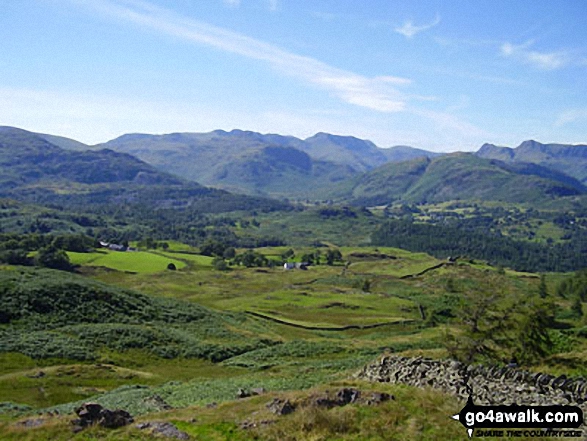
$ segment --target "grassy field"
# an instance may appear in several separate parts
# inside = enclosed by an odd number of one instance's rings
[[[402,439],[467,439],[463,428],[446,416],[463,406],[452,398],[433,391],[398,386],[364,384],[348,380],[353,372],[383,352],[439,358],[447,356],[442,339],[451,325],[446,312],[458,309],[461,297],[467,293],[492,289],[496,283],[513,296],[538,291],[539,275],[500,270],[480,262],[460,261],[452,263],[426,255],[392,248],[342,247],[343,262],[311,266],[308,270],[232,267],[227,272],[213,269],[212,258],[195,254],[193,249],[175,244],[166,251],[69,253],[85,277],[144,294],[169,308],[165,324],[150,320],[142,324],[106,323],[56,325],[47,332],[79,337],[85,346],[100,340],[108,331],[121,341],[96,346],[94,359],[85,360],[41,358],[14,352],[0,353],[0,401],[13,404],[0,406],[0,439],[158,439],[132,427],[111,431],[95,428],[73,436],[66,417],[52,417],[42,429],[23,429],[14,421],[41,410],[69,414],[76,405],[89,400],[111,407],[122,407],[141,419],[169,420],[197,439],[224,440],[280,439]],[[397,399],[380,407],[351,406],[339,409],[307,409],[253,429],[240,429],[243,420],[262,420],[268,416],[264,405],[276,396],[298,401],[343,384],[392,392]],[[533,368],[559,373],[584,374],[584,338],[560,343],[560,351]],[[200,345],[208,351],[229,351],[215,363],[198,355],[168,355],[162,348]],[[201,324],[182,318],[182,302],[203,306]],[[265,387],[267,395],[235,401],[236,390]],[[257,248],[260,253],[276,259],[290,247]],[[547,285],[551,294],[566,274],[547,275]],[[294,248],[296,259],[317,249],[306,245]],[[563,312],[570,308],[570,299],[557,299],[557,307]],[[175,410],[164,411],[153,397],[159,397]],[[166,271],[167,263],[173,262],[180,271]],[[29,405],[24,414],[10,408]],[[569,318],[566,323],[577,326],[580,322]],[[149,341],[151,335],[159,336],[160,342]],[[0,325],[0,334],[6,330],[6,325]]]
[[[190,266],[191,269],[204,268],[211,268],[213,259],[212,257],[195,254],[194,251],[161,251],[152,251],[151,253],[167,258],[172,259],[171,261],[179,260]]]
[[[85,253],[67,252],[72,264],[86,266],[103,267],[119,271],[143,274],[148,274],[160,272],[166,270],[169,263],[173,263],[177,269],[185,268],[186,263],[178,259],[174,259],[170,253],[165,254],[159,253],[139,251],[131,252],[122,252],[106,250],[100,250],[90,253]]]

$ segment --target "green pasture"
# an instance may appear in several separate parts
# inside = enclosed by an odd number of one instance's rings
[[[160,258],[179,256],[189,265],[182,271],[143,272],[131,275],[104,271],[93,272],[92,276],[104,281],[152,295],[187,300],[218,310],[240,312],[254,312],[292,324],[310,327],[326,327],[363,326],[409,320],[422,322],[420,307],[426,308],[429,314],[457,306],[460,291],[484,289],[487,272],[498,273],[498,269],[479,262],[473,264],[467,261],[439,267],[416,277],[411,277],[445,262],[423,253],[413,253],[398,249],[385,247],[342,247],[343,262],[332,265],[315,265],[306,270],[285,270],[281,268],[254,268],[232,267],[227,271],[216,271],[211,266],[212,258],[193,254],[163,252],[149,253]],[[536,290],[538,281],[532,274],[508,271],[502,276],[504,286],[514,291]],[[279,256],[290,247],[272,247],[255,249],[266,256]],[[280,329],[285,339],[294,338],[301,330],[283,325]],[[296,256],[316,250],[308,247],[295,247]],[[326,248],[320,250],[325,255]]]
[[[496,269],[479,264],[476,268],[465,262],[449,266],[443,266],[418,277],[406,278],[444,262],[423,253],[413,253],[393,248],[343,247],[343,260],[351,264],[315,265],[304,271],[279,268],[254,268],[234,267],[227,271],[216,271],[209,267],[197,266],[178,272],[143,273],[131,276],[123,274],[95,273],[96,278],[153,295],[189,300],[219,310],[242,312],[250,311],[297,325],[316,327],[328,327],[361,326],[410,320],[421,322],[420,305],[436,311],[455,304],[458,293],[448,291],[482,287],[487,269],[495,273]],[[282,254],[289,247],[257,248],[260,253],[270,256]],[[310,247],[294,248],[296,255],[311,251]],[[529,279],[522,282],[523,286],[533,286]],[[196,262],[207,257],[192,255]],[[512,274],[511,280],[518,280],[519,274]],[[298,332],[290,329],[286,332]]]
[[[96,359],[85,362],[70,360],[36,360],[18,353],[0,353],[0,400],[30,406],[33,412],[50,409],[66,414],[83,401],[96,401],[105,405],[127,409],[140,420],[155,417],[176,422],[179,427],[199,439],[281,439],[286,432],[302,438],[310,433],[299,428],[306,413],[280,418],[277,424],[251,432],[238,429],[243,420],[255,415],[265,419],[266,405],[274,396],[288,396],[293,400],[334,386],[359,384],[349,380],[353,373],[383,352],[416,356],[446,357],[442,338],[453,325],[446,317],[458,310],[462,296],[471,292],[490,292],[498,287],[514,296],[537,291],[540,279],[535,274],[504,271],[481,262],[462,261],[419,273],[446,262],[427,255],[386,247],[340,247],[344,262],[310,266],[308,270],[232,267],[227,271],[214,270],[211,257],[192,254],[193,250],[174,245],[166,251],[69,253],[72,262],[81,265],[83,275],[156,297],[186,300],[208,308],[208,318],[198,327],[192,322],[176,326],[172,335],[195,344],[200,338],[224,351],[263,339],[270,342],[238,350],[216,363],[199,358],[164,358],[144,349],[115,350],[113,345],[99,347]],[[380,423],[387,433],[424,434],[419,439],[437,439],[450,432],[452,439],[459,439],[462,427],[453,430],[448,417],[451,399],[433,392],[399,386],[361,384],[364,388],[381,387],[395,394],[402,402],[388,404],[398,417],[385,425],[377,421],[385,416],[376,407],[343,409],[319,414],[329,422],[339,424],[342,412],[350,412],[343,419],[356,437],[324,431],[332,439],[365,439],[377,433],[369,428]],[[564,373],[569,366],[576,366],[572,372],[584,373],[585,350],[575,351],[569,336],[566,349],[544,361],[543,370]],[[109,433],[97,428],[83,434],[98,439],[155,439],[130,427]],[[83,439],[58,419],[53,426],[26,434],[46,434],[54,439]],[[10,434],[9,439],[17,439],[24,433],[10,423],[11,415],[0,413],[0,430]],[[266,396],[234,401],[239,388],[249,389],[263,386],[268,391]],[[97,335],[108,326],[90,323],[71,327],[71,332],[82,329],[87,336]],[[324,257],[328,248],[305,245],[293,247],[296,257],[319,250]],[[258,252],[277,259],[288,247],[257,248]],[[547,285],[550,292],[568,275],[547,274]],[[153,397],[157,396],[176,409],[162,413]],[[130,333],[139,327],[122,324],[111,327]],[[570,299],[557,299],[557,308],[570,309]],[[141,324],[143,333],[155,331],[153,323]],[[405,406],[416,409],[410,416],[400,412]],[[182,271],[166,271],[171,261]],[[426,427],[424,416],[435,423]],[[418,417],[422,427],[412,427]],[[95,267],[84,273],[83,267]],[[340,330],[343,326],[359,327]]]
[[[162,255],[151,252],[140,251],[128,252],[122,252],[106,250],[100,250],[90,253],[67,252],[72,264],[96,267],[103,267],[119,271],[141,274],[146,274],[155,273],[167,270],[167,265],[172,262],[178,270],[185,267],[186,263],[180,260],[172,258],[167,255]]]
[[[201,267],[208,268],[212,267],[213,258],[208,256],[204,256],[199,254],[196,254],[192,251],[176,251],[172,252],[168,251],[153,251],[152,253],[171,259],[179,260],[190,265],[191,267],[196,268]]]

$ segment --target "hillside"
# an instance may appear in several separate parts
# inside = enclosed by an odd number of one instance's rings
[[[250,338],[248,319],[243,315],[216,312],[195,304],[152,297],[85,279],[81,277],[51,270],[30,270],[21,269],[13,271],[0,271],[0,307],[1,339],[0,352],[18,352],[36,359],[43,358],[65,358],[77,360],[94,360],[108,348],[115,350],[142,349],[164,358],[174,358],[179,356],[201,358],[217,361],[273,343]]]
[[[336,182],[352,176],[353,172],[352,168],[323,161],[314,160],[306,153],[291,147],[269,146],[240,155],[232,161],[216,166],[216,173],[212,177],[213,185],[235,192],[273,196],[278,197],[282,196],[310,197],[320,195],[322,190]]]
[[[181,184],[182,180],[158,171],[151,166],[127,154],[115,152],[107,149],[95,151],[72,151],[63,149],[36,134],[19,129],[0,126],[0,189],[9,189],[62,183],[95,184],[111,183],[158,184]]]
[[[65,137],[48,134],[44,134],[38,133],[38,135],[52,144],[67,150],[74,150],[83,151],[91,149],[88,145],[73,139]]]
[[[499,350],[490,361],[479,356],[478,360],[493,371],[477,365],[474,372],[486,374],[489,393],[500,399],[511,385],[524,398],[529,390],[521,380],[505,381],[495,369],[512,353],[529,355],[527,331],[544,305],[556,314],[556,323],[549,330],[558,344],[549,346],[545,364],[524,364],[522,369],[552,374],[541,378],[560,386],[559,374],[585,376],[584,335],[581,316],[571,315],[569,290],[541,302],[539,297],[540,276],[500,269],[464,258],[452,262],[381,246],[340,248],[343,262],[317,264],[304,271],[285,271],[281,268],[233,266],[226,272],[194,262],[181,270],[134,274],[109,270],[88,271],[86,278],[62,272],[5,267],[0,270],[0,394],[0,431],[6,440],[162,439],[152,430],[154,422],[166,422],[197,439],[387,439],[391,433],[399,439],[468,439],[465,430],[449,417],[463,406],[458,397],[464,390],[454,387],[455,370],[465,366],[448,359],[447,335],[468,335],[468,313],[480,310],[479,332],[484,342]],[[137,421],[115,429],[97,425],[72,432],[74,410],[86,402],[129,412]],[[553,293],[559,282],[581,289],[576,277],[547,274],[548,292]],[[396,370],[377,369],[392,361],[402,375],[384,383],[366,381]],[[414,363],[426,365],[438,381],[407,373]],[[255,249],[270,258],[278,258],[288,247]],[[292,251],[300,256],[317,249],[303,247]],[[193,258],[194,254],[172,253],[179,258]],[[93,281],[90,277],[108,281],[111,285]]]
[[[129,154],[106,149],[81,151],[64,149],[48,141],[45,136],[10,127],[0,127],[0,196],[42,205],[53,204],[84,210],[97,205],[121,206],[127,204],[141,204],[154,208],[189,208],[203,212],[216,212],[255,209],[283,209],[283,204],[263,199],[230,194],[224,191],[206,188],[195,182],[190,182],[161,171]],[[59,138],[59,143],[71,145],[65,138]]]
[[[413,160],[403,163],[388,164],[341,184],[331,193],[334,198],[353,204],[364,205],[382,205],[398,200],[414,202],[438,202],[459,199],[491,200],[509,202],[538,202],[562,196],[583,194],[586,190],[578,181],[561,173],[532,164],[510,164],[499,161],[480,158],[472,154],[462,153],[455,153],[432,159],[426,158]]]
[[[517,148],[501,147],[490,144],[484,144],[475,155],[483,158],[494,159],[509,162],[524,162],[537,164],[569,175],[577,179],[583,183],[587,182],[587,145],[549,144],[543,144],[532,140],[521,143]]]
[[[380,148],[371,142],[348,136],[342,136],[320,133],[304,140],[293,137],[236,130],[229,132],[219,130],[208,133],[179,133],[163,135],[129,134],[97,146],[131,154],[160,169],[206,185],[227,189],[233,191],[284,197],[321,198],[325,193],[324,189],[332,184],[386,163],[416,157],[434,156],[434,153],[403,146],[387,149]]]
[[[350,136],[338,136],[325,133],[319,133],[306,139],[301,147],[305,151],[314,158],[332,162],[349,166],[354,170],[360,172],[368,170],[383,164],[387,161],[384,151],[370,141],[360,139]]]

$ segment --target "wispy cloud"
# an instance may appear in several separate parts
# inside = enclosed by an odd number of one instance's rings
[[[564,112],[560,114],[555,122],[554,126],[557,128],[563,127],[563,126],[577,122],[587,122],[587,108],[580,109],[571,109]]]
[[[540,69],[545,70],[554,70],[562,68],[568,65],[571,60],[569,55],[566,51],[546,52],[541,52],[531,49],[534,44],[534,40],[530,40],[520,45],[514,45],[508,42],[502,44],[500,49],[502,56],[509,57],[516,59]]]
[[[179,15],[170,10],[158,7],[146,2],[135,0],[100,0],[96,1],[84,0],[70,0],[77,4],[82,4],[118,20],[128,22],[199,45],[204,45],[266,63],[282,73],[306,82],[327,91],[345,102],[381,112],[395,112],[404,110],[408,96],[399,90],[398,86],[410,85],[410,80],[391,76],[368,77],[331,66],[313,58],[292,53],[271,44],[235,32]]]
[[[412,21],[410,20],[405,21],[401,27],[397,27],[393,30],[398,33],[405,36],[407,38],[411,38],[415,35],[419,33],[427,30],[439,24],[441,20],[440,16],[437,15],[435,19],[431,22],[427,24],[421,25],[414,25]]]

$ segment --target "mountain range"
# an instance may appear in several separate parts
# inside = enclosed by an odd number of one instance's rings
[[[484,144],[476,154],[481,158],[496,159],[513,163],[520,162],[533,163],[559,171],[580,180],[583,184],[587,183],[587,145],[543,144],[532,140],[521,143],[517,148],[499,147],[492,144]]]
[[[420,157],[434,157],[435,153],[403,146],[386,149],[380,148],[371,142],[353,137],[319,133],[304,140],[293,137],[236,130],[228,132],[219,130],[208,133],[178,133],[163,135],[132,134],[124,135],[94,148],[106,148],[134,155],[162,170],[206,185],[244,193],[282,197],[320,197],[321,191],[336,182],[344,180],[387,163]]]
[[[282,208],[283,204],[270,200],[229,193],[223,190],[204,187],[197,183],[164,172],[131,155],[107,149],[82,149],[84,145],[69,139],[38,134],[11,127],[0,127],[0,197],[33,203],[85,208],[95,205],[108,205],[113,207],[135,202],[146,204],[155,208],[177,207],[196,207],[203,211],[231,211],[239,209],[265,209]],[[68,150],[59,146],[67,145],[76,149]]]
[[[380,205],[399,200],[418,202],[436,202],[458,199],[496,200],[514,202],[538,202],[564,196],[578,196],[587,191],[584,185],[587,180],[587,145],[541,144],[535,141],[526,141],[515,149],[484,144],[478,152],[442,154],[405,146],[379,148],[372,142],[353,137],[319,133],[303,140],[294,137],[237,130],[227,132],[220,130],[207,133],[178,133],[163,135],[127,134],[102,144],[90,146],[68,138],[4,127],[0,131],[0,194],[29,194],[32,190],[57,193],[56,188],[66,186],[68,192],[98,185],[131,189],[140,186],[144,188],[166,187],[189,188],[197,193],[214,191],[201,185],[224,189],[234,193],[285,198],[304,198],[314,200],[328,200],[359,205]]]

